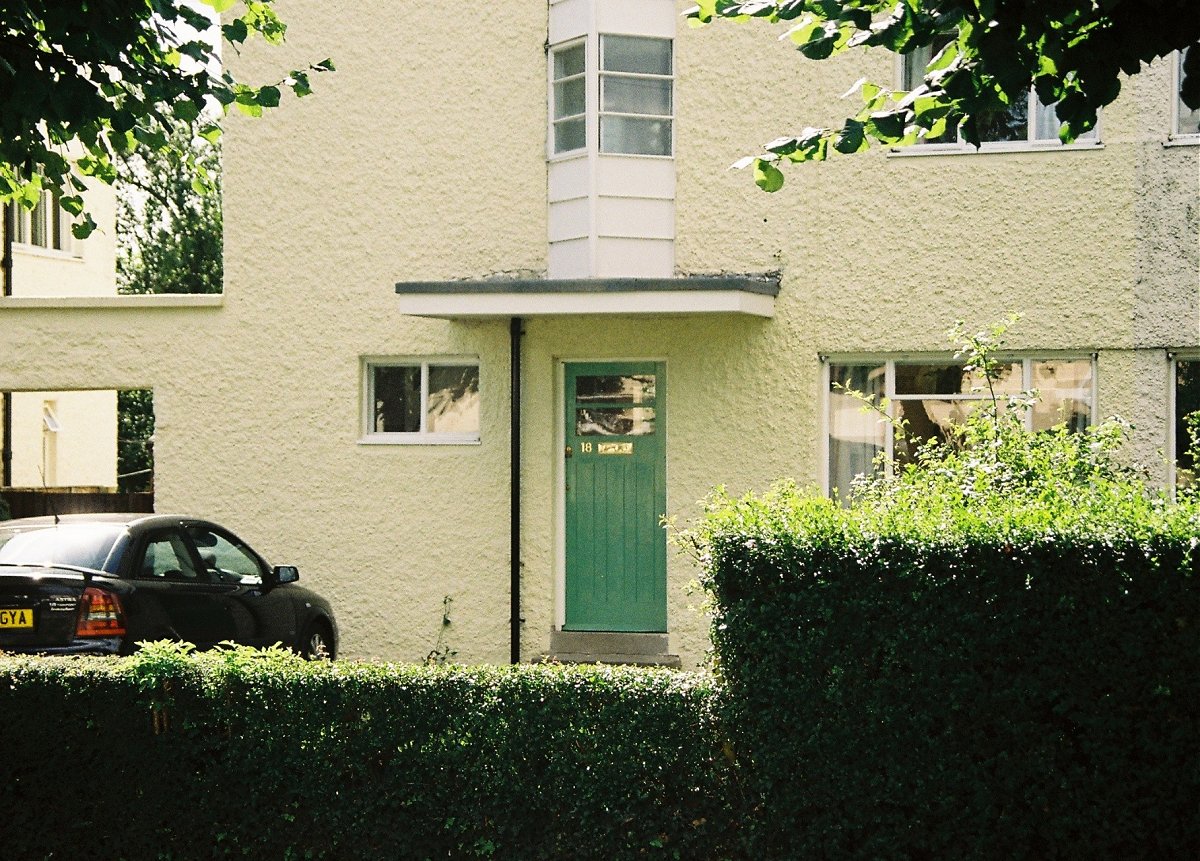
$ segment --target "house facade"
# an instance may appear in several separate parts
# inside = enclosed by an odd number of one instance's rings
[[[27,488],[117,488],[117,399],[115,391],[80,390],[73,386],[59,391],[6,391],[0,401],[0,487]],[[48,191],[33,210],[6,207],[0,238],[7,235],[12,258],[4,279],[4,293],[20,300],[53,302],[60,297],[116,296],[115,198],[110,187],[93,187],[87,197],[100,230],[82,241],[71,234],[73,219]]]
[[[767,196],[728,164],[796,124],[832,124],[855,110],[839,97],[859,77],[901,83],[910,72],[883,51],[809,64],[760,26],[688,29],[674,0],[531,0],[421,15],[391,3],[285,5],[288,46],[238,57],[239,72],[265,80],[281,68],[331,55],[339,71],[320,78],[317,94],[254,121],[231,120],[225,140],[225,294],[71,299],[42,303],[0,300],[0,333],[13,346],[0,366],[0,387],[153,387],[156,401],[156,508],[205,515],[228,524],[277,563],[294,564],[337,608],[344,656],[418,660],[436,650],[467,662],[597,657],[695,666],[708,644],[694,562],[668,542],[663,517],[688,522],[716,484],[740,494],[787,476],[828,489],[843,485],[881,449],[903,454],[883,427],[846,402],[835,382],[883,395],[921,432],[934,435],[977,402],[945,335],[957,318],[978,329],[1018,311],[1004,385],[1043,391],[1033,427],[1121,415],[1134,425],[1128,452],[1161,481],[1172,481],[1177,405],[1195,394],[1176,383],[1200,356],[1200,134],[1178,99],[1178,59],[1165,60],[1128,80],[1094,135],[1064,147],[1036,101],[1001,118],[980,151],[953,142],[866,153],[793,168],[782,192]]]

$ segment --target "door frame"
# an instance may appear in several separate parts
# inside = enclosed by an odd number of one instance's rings
[[[553,465],[552,480],[554,484],[553,541],[554,586],[552,628],[561,631],[565,625],[566,581],[566,469],[564,454],[566,444],[565,427],[566,406],[565,371],[566,364],[585,363],[646,363],[653,362],[663,364],[669,378],[669,363],[666,357],[633,356],[635,357],[554,356],[554,391],[552,397],[554,405],[554,428],[550,454]],[[669,437],[664,436],[663,443],[664,477],[664,490],[669,498],[670,478],[670,460],[667,456]],[[670,606],[668,601],[668,630],[670,626]],[[670,386],[667,386],[667,404],[670,397]]]

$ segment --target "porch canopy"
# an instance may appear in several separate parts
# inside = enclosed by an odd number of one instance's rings
[[[773,318],[775,299],[779,291],[779,275],[750,276],[722,275],[661,278],[624,278],[536,279],[397,282],[395,287],[403,314],[447,319],[532,317],[555,315],[647,315],[740,314]]]

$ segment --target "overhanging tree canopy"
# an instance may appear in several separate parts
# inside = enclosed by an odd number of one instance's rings
[[[14,201],[33,208],[45,188],[60,195],[63,208],[80,217],[73,230],[84,237],[95,228],[80,196],[86,175],[111,184],[116,176],[113,159],[142,145],[159,151],[168,147],[172,130],[192,124],[214,105],[256,116],[280,103],[281,88],[291,88],[299,97],[310,93],[309,74],[334,68],[328,60],[288,73],[275,83],[254,85],[238,80],[221,68],[218,49],[202,35],[213,23],[207,15],[182,0],[16,0],[0,4],[0,204]],[[284,41],[285,27],[269,0],[200,0],[218,13],[227,13],[220,30],[228,49],[235,50],[257,34],[273,45]],[[200,133],[213,142],[221,133],[216,122],[205,124]],[[209,184],[203,170],[197,172],[198,187]]]
[[[753,0],[703,0],[685,14],[700,25],[719,18],[793,23],[787,35],[805,57],[819,61],[858,47],[880,47],[898,54],[934,47],[922,84],[908,92],[861,79],[848,93],[861,92],[863,107],[840,128],[808,128],[765,145],[766,153],[741,159],[736,166],[754,168],[756,182],[767,191],[777,190],[784,182],[778,163],[827,159],[831,150],[849,154],[867,149],[872,141],[894,147],[958,135],[971,144],[980,145],[980,119],[1027,97],[1032,86],[1043,104],[1055,106],[1064,143],[1095,127],[1098,110],[1116,99],[1121,87],[1120,74],[1135,75],[1144,64],[1200,41],[1200,9],[1195,0]],[[1200,69],[1187,69],[1182,86],[1183,101],[1190,107],[1200,106]]]

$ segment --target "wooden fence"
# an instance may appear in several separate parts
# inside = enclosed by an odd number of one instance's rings
[[[83,513],[111,513],[115,512],[152,513],[154,509],[154,492],[123,493],[100,491],[77,491],[62,489],[45,490],[41,489],[8,489],[0,491],[0,495],[8,505],[12,518]]]

